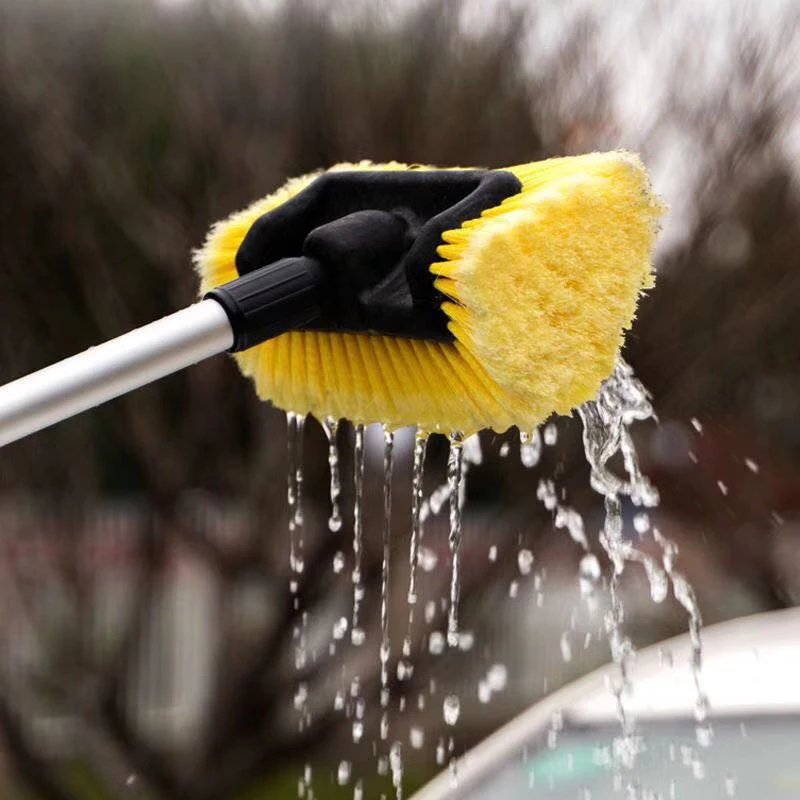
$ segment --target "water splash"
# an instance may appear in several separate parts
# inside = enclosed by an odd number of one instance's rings
[[[343,523],[340,504],[341,487],[338,446],[337,441],[338,423],[333,417],[327,417],[323,425],[328,441],[328,460],[330,476],[330,488],[331,514],[328,521],[328,527],[331,532],[338,532],[341,528]]]
[[[414,668],[409,661],[411,654],[411,638],[414,620],[414,612],[417,601],[417,574],[419,562],[419,550],[423,534],[421,511],[423,502],[424,482],[424,465],[428,439],[428,433],[418,427],[416,432],[413,455],[412,480],[412,505],[411,536],[409,556],[409,585],[407,599],[409,611],[406,635],[402,645],[402,658],[398,665],[398,677],[402,675],[401,679],[410,678]]]
[[[658,491],[641,472],[630,431],[630,425],[637,421],[656,419],[648,394],[627,364],[619,360],[612,374],[604,383],[596,399],[581,406],[578,410],[584,426],[583,438],[585,454],[591,470],[591,487],[604,497],[605,519],[599,539],[612,564],[612,574],[609,582],[610,608],[605,621],[613,660],[619,665],[619,679],[613,687],[623,734],[616,749],[631,756],[620,760],[623,766],[630,767],[637,751],[632,722],[625,711],[623,697],[628,685],[628,666],[634,651],[630,638],[623,631],[624,610],[620,594],[620,583],[627,562],[637,562],[643,566],[650,584],[652,599],[656,602],[664,601],[670,581],[676,597],[690,613],[690,629],[698,672],[701,658],[700,621],[693,593],[684,578],[674,570],[674,545],[661,535],[653,537],[663,550],[663,567],[624,535],[620,496],[628,496],[634,505],[647,508],[655,507],[659,502]],[[625,477],[618,476],[609,467],[610,460],[618,453],[622,456]],[[647,525],[637,525],[636,530],[640,538],[646,531]],[[698,676],[698,708],[702,707]]]
[[[381,592],[381,633],[380,656],[380,680],[381,684],[380,701],[382,712],[380,728],[381,739],[386,740],[388,736],[389,681],[388,668],[391,652],[389,632],[389,591],[391,536],[391,492],[394,446],[394,434],[384,425],[383,493],[384,509],[382,544],[383,550]]]
[[[351,640],[354,645],[358,646],[364,642],[363,630],[359,626],[359,617],[360,605],[364,595],[364,586],[361,571],[361,562],[363,547],[363,491],[365,456],[364,441],[364,424],[358,424],[355,429],[354,456],[354,534],[353,541],[354,565],[352,574],[353,590],[353,608],[351,630]]]
[[[450,589],[450,601],[447,632],[447,643],[452,647],[457,647],[459,642],[458,629],[458,607],[460,591],[460,548],[462,528],[462,513],[464,498],[464,468],[463,435],[457,431],[450,435],[450,448],[448,462],[448,485],[450,489],[450,521],[449,542],[452,558],[452,563]]]
[[[605,518],[599,539],[614,568],[609,583],[610,609],[604,619],[613,661],[618,665],[619,676],[612,686],[624,740],[632,740],[633,726],[624,706],[623,694],[628,688],[629,661],[634,652],[632,642],[623,630],[624,610],[620,595],[620,583],[626,562],[633,551],[623,539],[623,524],[619,494],[632,495],[632,487],[609,470],[607,463],[619,450],[624,426],[634,419],[646,419],[652,412],[645,396],[634,396],[631,403],[631,393],[627,390],[626,379],[633,379],[630,370],[618,364],[612,376],[603,384],[596,400],[584,404],[578,410],[584,426],[583,438],[585,454],[591,469],[590,483],[593,489],[604,496]]]

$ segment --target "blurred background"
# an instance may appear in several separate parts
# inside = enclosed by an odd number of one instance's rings
[[[0,382],[12,379],[193,302],[198,287],[189,259],[211,223],[298,175],[346,159],[493,166],[622,146],[640,151],[671,211],[658,248],[658,286],[643,302],[624,354],[651,393],[660,422],[635,428],[640,459],[663,496],[651,519],[680,546],[680,567],[694,584],[706,623],[800,602],[800,67],[800,9],[795,2],[530,0],[526,2],[254,0],[0,0]],[[351,610],[352,429],[340,427],[345,523],[340,534],[330,534],[326,436],[310,419],[305,441],[305,567],[297,612],[289,594],[286,415],[258,401],[229,358],[219,357],[0,451],[0,794],[4,798],[175,798],[358,797],[394,796],[379,728],[380,432],[367,435],[365,645],[354,649],[335,624]],[[444,747],[459,753],[538,698],[610,658],[600,619],[581,602],[576,570],[582,551],[535,498],[540,479],[553,480],[583,517],[591,543],[602,523],[602,501],[589,490],[577,418],[553,420],[558,438],[532,470],[520,464],[517,432],[481,434],[484,462],[470,470],[465,517],[460,649],[442,648],[449,566],[446,519],[432,518],[426,526],[410,679],[392,680],[391,739],[403,742],[407,792],[435,773]],[[412,432],[398,435],[393,524],[392,626],[394,655],[406,630]],[[626,628],[638,647],[686,630],[686,615],[672,598],[655,605],[642,570],[628,569],[625,580]],[[444,480],[447,443],[434,436],[428,449],[426,494]],[[352,681],[365,701],[363,736],[354,742]],[[450,693],[462,699],[458,726],[444,724],[441,702]],[[295,668],[294,635],[301,625],[309,642],[307,664]]]

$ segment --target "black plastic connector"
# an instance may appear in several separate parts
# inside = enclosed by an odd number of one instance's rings
[[[212,299],[219,303],[227,313],[234,335],[234,342],[229,351],[236,352],[247,349],[292,329],[311,325],[318,320],[321,314],[324,275],[322,266],[317,260],[303,256],[295,258],[285,258],[246,274],[235,280],[212,290],[205,295],[205,299]]]
[[[240,277],[207,293],[226,310],[234,333],[233,352],[247,349],[290,330],[312,330],[340,333],[368,333],[434,341],[453,341],[448,318],[440,307],[444,298],[435,288],[431,264],[439,259],[437,248],[443,241],[443,231],[454,230],[519,191],[522,183],[511,172],[478,170],[406,170],[330,172],[320,176],[295,196],[256,219],[238,248],[235,261]]]

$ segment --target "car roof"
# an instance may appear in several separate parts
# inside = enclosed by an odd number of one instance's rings
[[[710,718],[800,713],[800,682],[797,677],[800,660],[800,609],[788,609],[741,618],[706,628],[702,633],[703,653],[700,686],[710,705]],[[522,748],[550,728],[555,715],[560,715],[564,725],[606,725],[617,720],[616,703],[609,684],[618,674],[618,666],[609,664],[570,684],[534,705],[461,757],[457,761],[458,791],[454,794],[450,773],[442,773],[414,796],[413,800],[441,800],[457,796],[511,758],[518,758]],[[692,718],[698,695],[691,666],[692,647],[688,633],[640,651],[630,669],[631,689],[623,695],[626,712],[635,719]]]

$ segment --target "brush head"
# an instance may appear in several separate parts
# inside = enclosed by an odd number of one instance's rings
[[[244,374],[253,378],[259,396],[287,410],[366,423],[381,422],[395,428],[413,424],[429,431],[470,433],[488,426],[500,432],[513,425],[529,431],[552,413],[564,414],[595,396],[603,380],[611,374],[626,331],[631,325],[640,293],[652,285],[652,252],[663,207],[650,190],[647,175],[638,157],[624,151],[555,159],[502,169],[516,180],[510,195],[506,185],[495,205],[469,207],[454,215],[436,215],[454,227],[425,226],[429,240],[404,259],[411,299],[401,302],[390,292],[391,322],[381,310],[379,327],[370,316],[374,292],[359,313],[340,312],[319,329],[294,330],[235,355]],[[247,268],[260,225],[272,243],[290,223],[281,223],[283,210],[294,207],[319,174],[292,179],[281,189],[213,227],[194,257],[203,293],[239,277],[239,268]],[[335,166],[328,174],[357,170],[374,175],[412,169],[402,163],[377,164],[365,163]],[[361,262],[382,258],[378,220],[359,216],[359,224],[375,225],[376,234],[358,239],[373,249]]]

